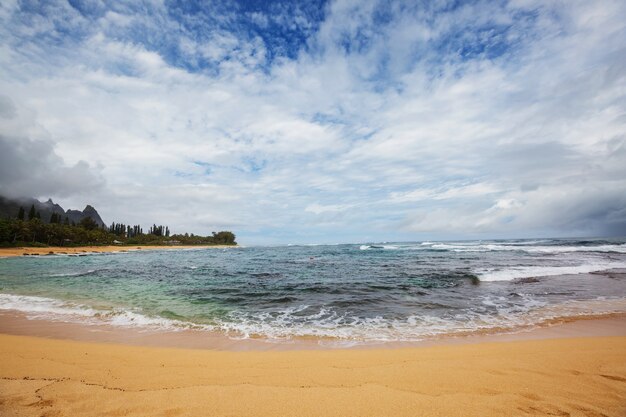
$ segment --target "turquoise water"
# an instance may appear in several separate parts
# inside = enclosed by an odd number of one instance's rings
[[[596,271],[612,270],[617,273],[626,267],[626,240],[567,240],[444,242],[266,247],[149,251],[83,256],[50,256],[0,259],[0,309],[21,311],[30,317],[94,324],[107,324],[172,330],[188,328],[225,332],[233,337],[258,336],[272,338],[288,338],[296,336],[317,336],[356,341],[391,341],[418,340],[439,334],[533,325],[555,317],[626,311],[626,280],[621,273],[601,274]]]

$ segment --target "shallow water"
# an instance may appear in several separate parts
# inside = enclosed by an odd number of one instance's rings
[[[595,271],[626,269],[626,241],[622,239],[602,240],[544,240],[433,242],[205,249],[138,252],[84,256],[50,256],[0,259],[0,309],[22,311],[30,317],[86,323],[170,329],[194,328],[226,332],[233,337],[289,338],[296,336],[328,337],[351,341],[412,341],[443,334],[534,325],[553,318],[626,311],[626,281],[624,274],[600,274]]]

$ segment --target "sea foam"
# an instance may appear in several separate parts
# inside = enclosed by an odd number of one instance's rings
[[[173,331],[191,328],[211,329],[211,327],[202,325],[159,317],[151,317],[131,310],[118,308],[108,310],[98,309],[82,304],[73,303],[46,297],[6,294],[0,293],[0,310],[8,310],[22,312],[30,319],[40,319],[92,325],[107,325]]]
[[[474,272],[481,281],[508,281],[516,279],[538,277],[579,274],[584,273],[596,272],[620,268],[626,268],[626,263],[622,262],[612,262],[592,262],[580,265],[570,266],[531,266],[509,267],[505,269],[477,270]]]

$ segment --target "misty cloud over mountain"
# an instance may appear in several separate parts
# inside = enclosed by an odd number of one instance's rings
[[[51,195],[62,197],[74,195],[89,195],[100,190],[103,181],[95,175],[93,171],[86,162],[80,161],[70,167],[55,153],[52,142],[41,140],[33,140],[23,137],[9,137],[0,135],[0,195],[10,197],[44,196]]]

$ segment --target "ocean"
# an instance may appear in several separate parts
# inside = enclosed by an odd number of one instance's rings
[[[534,240],[514,240],[282,246],[140,251],[104,254],[34,256],[0,259],[0,312],[19,311],[28,318],[168,331],[187,329],[222,333],[231,338],[263,338],[278,341],[302,337],[345,343],[417,341],[440,336],[490,331],[513,332],[568,318],[626,312],[626,239],[538,239]]]

